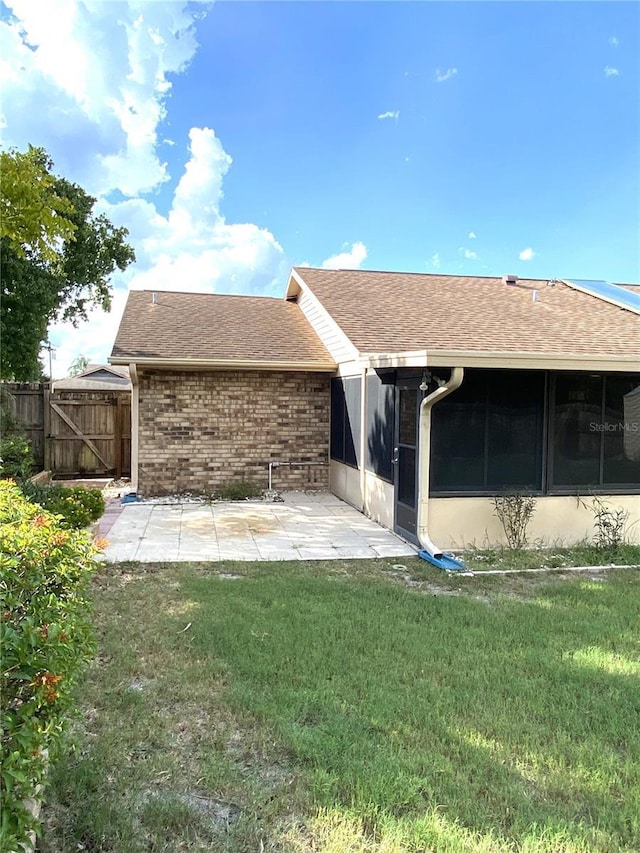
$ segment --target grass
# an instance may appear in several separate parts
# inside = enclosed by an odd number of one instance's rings
[[[506,547],[469,549],[462,555],[466,565],[471,571],[498,570],[525,570],[543,568],[553,569],[582,566],[621,565],[640,566],[640,545],[623,542],[614,548],[601,548],[587,541],[570,547],[562,546],[537,546],[519,549],[510,549]]]
[[[628,569],[582,575],[458,577],[445,575],[412,558],[401,571],[385,560],[318,563],[135,565],[104,567],[94,589],[101,647],[81,693],[81,713],[71,732],[66,753],[53,769],[40,850],[48,853],[72,851],[284,851],[288,853],[392,853],[426,851],[449,853],[615,853],[640,850],[640,649],[637,629],[640,615],[640,571]]]

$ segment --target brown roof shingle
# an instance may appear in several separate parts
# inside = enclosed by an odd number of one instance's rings
[[[543,280],[519,279],[516,285],[505,285],[500,278],[303,268],[295,268],[296,272],[361,353],[399,352],[426,349],[432,352],[459,350],[472,352],[531,353],[552,356],[640,357],[640,316],[558,282]]]
[[[277,298],[213,294],[158,291],[155,305],[150,291],[131,291],[128,299],[110,358],[169,360],[174,359],[187,360],[279,362],[285,363],[325,363],[330,371],[333,360],[297,305]]]

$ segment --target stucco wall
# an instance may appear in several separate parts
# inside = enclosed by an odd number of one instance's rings
[[[480,547],[505,543],[503,528],[494,514],[493,503],[490,498],[465,497],[461,498],[433,498],[429,500],[428,513],[428,525],[430,538],[441,548],[448,549],[473,545]],[[549,545],[560,544],[570,545],[585,539],[592,540],[594,532],[594,516],[590,510],[577,502],[574,496],[544,496],[536,498],[536,509],[528,528],[529,543],[542,542]],[[640,542],[640,495],[614,495],[601,497],[602,502],[613,509],[622,508],[629,512],[628,537],[631,542]],[[591,500],[584,499],[588,507]]]
[[[353,467],[334,460],[330,460],[330,486],[332,493],[344,500],[362,512],[363,506],[361,493],[360,476],[360,471]]]
[[[365,512],[368,516],[383,526],[393,530],[394,524],[394,488],[392,484],[382,479],[369,471],[365,471],[365,492],[364,496]]]
[[[267,489],[269,460],[325,463],[319,466],[281,467],[274,470],[273,485],[275,489],[328,489],[328,455],[330,396],[329,376],[317,373],[249,371],[155,371],[138,369],[139,420],[138,439],[138,491],[144,496],[211,490],[234,480],[249,480]]]

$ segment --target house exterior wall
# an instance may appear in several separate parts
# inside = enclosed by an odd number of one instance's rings
[[[273,488],[278,489],[327,489],[329,485],[328,460],[329,424],[329,376],[321,373],[270,371],[156,371],[138,368],[138,491],[143,496],[213,490],[227,483],[240,480],[251,481],[266,490],[268,483],[268,462],[273,461],[318,463],[322,464],[275,468],[273,472]]]
[[[333,494],[350,504],[381,525],[391,530],[394,530],[394,489],[393,485],[367,470],[363,471],[331,459],[330,468],[330,486]],[[364,481],[364,490],[361,489]]]
[[[364,511],[361,488],[361,481],[359,469],[342,463],[332,459],[330,462],[330,487],[333,494],[350,504],[360,511]]]
[[[394,485],[367,470],[365,475],[364,507],[365,514],[383,526],[393,530],[394,526]]]
[[[443,549],[458,549],[467,546],[485,547],[506,544],[503,528],[495,514],[492,498],[478,497],[462,497],[458,498],[431,498],[428,503],[428,517],[429,537]],[[540,542],[549,545],[569,545],[594,538],[594,517],[590,507],[591,499],[585,497],[580,505],[575,496],[541,496],[535,498],[535,511],[528,528],[528,539],[530,543]],[[627,536],[629,541],[640,544],[640,495],[611,495],[598,497],[604,504],[614,510],[621,508],[628,512]]]

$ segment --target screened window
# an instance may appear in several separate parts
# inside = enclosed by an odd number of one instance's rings
[[[559,374],[555,377],[553,407],[553,445],[551,483],[554,488],[640,488],[640,378],[630,376],[575,374]]]
[[[331,417],[330,450],[331,458],[359,468],[360,428],[361,381],[359,377],[331,380]]]
[[[432,409],[432,451],[430,473],[432,493],[478,492],[498,492],[510,489],[540,490],[542,486],[544,422],[545,379],[544,372],[467,370],[460,388]]]
[[[395,389],[393,383],[384,383],[383,378],[376,374],[371,374],[366,377],[367,403],[367,469],[386,480],[391,481],[393,476],[392,469],[393,438],[394,432],[394,393]]]

